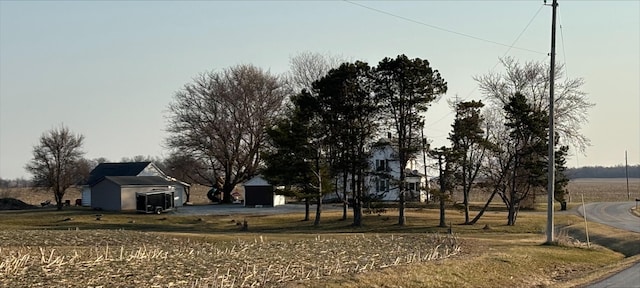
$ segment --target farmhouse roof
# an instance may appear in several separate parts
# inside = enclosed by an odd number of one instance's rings
[[[101,181],[104,177],[109,176],[136,176],[142,172],[145,168],[151,164],[151,162],[126,162],[124,163],[101,163],[93,169],[90,173],[89,179],[87,181],[87,185],[92,186],[96,184]]]
[[[163,178],[158,176],[107,176],[102,179],[107,180],[115,183],[121,186],[133,185],[154,186],[168,186],[174,184],[174,183]]]

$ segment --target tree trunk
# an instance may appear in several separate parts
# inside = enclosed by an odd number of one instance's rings
[[[404,192],[402,189],[400,192],[399,210],[399,212],[398,225],[403,226],[404,226],[406,221],[405,214],[405,197]]]
[[[513,226],[515,225],[517,212],[516,207],[517,206],[512,203],[511,204],[508,211],[508,221],[507,225],[509,226]]]
[[[469,225],[474,225],[483,215],[486,210],[490,204],[492,200],[497,193],[497,191],[499,190],[495,189],[494,190],[490,197],[483,207],[479,212],[474,218],[474,219],[469,222]]]
[[[349,201],[347,193],[347,183],[348,177],[347,173],[343,173],[343,198],[342,196],[343,204],[343,211],[342,220],[347,220],[348,206]]]
[[[355,181],[355,168],[354,171],[354,176],[352,176],[352,188],[354,196],[353,206],[354,216],[353,226],[360,227],[362,226],[363,219],[362,218],[362,194],[363,196],[362,188],[360,180],[358,180],[357,184]]]
[[[186,201],[184,202],[190,202],[190,187],[186,187],[185,185],[184,189],[186,196]]]
[[[234,188],[234,187],[225,183],[222,188],[222,196],[221,203],[232,203],[232,199],[231,194]]]
[[[316,213],[314,222],[314,226],[319,226],[321,217],[322,203],[322,197],[319,192],[319,194],[317,197]]]
[[[440,191],[438,196],[439,198],[439,204],[440,216],[439,227],[447,227],[446,225],[445,214],[445,207],[446,209],[445,202],[445,189],[446,191],[444,175],[445,174],[442,167],[442,155],[441,155],[439,156],[438,157],[439,173]]]
[[[405,199],[404,182],[405,178],[404,173],[404,168],[400,167],[400,173],[399,194],[399,204],[398,211],[399,209],[398,221],[398,225],[400,226],[404,226],[406,221],[405,214]]]
[[[304,221],[309,221],[310,219],[310,200],[308,197],[304,199],[305,201],[305,214],[303,222]]]
[[[445,211],[446,205],[444,193],[440,192],[442,193],[439,195],[440,204],[439,202],[440,217],[439,222],[439,227],[447,227],[445,217]]]
[[[469,192],[466,188],[466,187],[462,189],[468,191],[463,191],[463,197],[464,213],[465,221],[464,219],[464,224],[470,224],[470,222],[469,217],[470,219],[469,212]]]
[[[62,198],[63,198],[64,193],[56,192],[55,194],[55,198],[57,210],[62,210],[63,206]]]
[[[343,214],[341,220],[347,220],[348,208],[348,201],[345,199],[343,202]]]

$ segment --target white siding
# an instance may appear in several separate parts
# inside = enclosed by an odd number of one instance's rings
[[[285,196],[281,195],[274,195],[274,199],[273,204],[274,208],[276,206],[285,205]]]
[[[390,145],[386,145],[373,148],[371,157],[369,161],[371,171],[375,173],[386,174],[389,180],[388,188],[384,187],[388,192],[382,197],[381,201],[399,201],[399,195],[398,181],[400,177],[400,163],[398,159],[398,155]],[[422,202],[426,200],[426,193],[420,189],[423,185],[424,177],[406,177],[405,180],[407,183],[405,191],[405,199],[409,199],[410,194],[408,190],[410,182],[417,187],[416,188],[414,195],[418,196],[418,200]],[[381,193],[380,188],[380,180],[384,178],[383,175],[370,175],[365,183],[368,187],[365,188],[373,195]],[[407,163],[407,168],[418,167],[414,159]],[[378,169],[384,166],[385,169]]]
[[[81,198],[82,206],[89,207],[91,206],[91,187],[89,186],[84,186],[82,187],[82,191]]]
[[[167,178],[167,176],[162,172],[152,163],[151,163],[137,175],[135,176],[159,176],[165,178]]]

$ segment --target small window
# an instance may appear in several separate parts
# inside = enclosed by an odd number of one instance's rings
[[[376,171],[386,171],[388,167],[387,168],[387,164],[388,164],[386,159],[377,159],[376,162]]]
[[[376,191],[379,192],[388,192],[389,190],[389,179],[378,179],[376,182]]]

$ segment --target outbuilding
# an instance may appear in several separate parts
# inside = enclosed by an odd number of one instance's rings
[[[120,177],[124,176],[137,177],[159,177],[169,181],[174,188],[174,197],[178,197],[174,200],[175,207],[179,207],[188,201],[188,196],[190,192],[190,184],[178,180],[167,175],[162,171],[152,162],[124,162],[120,163],[101,163],[90,172],[89,178],[82,188],[82,197],[81,202],[82,206],[95,207],[105,205],[101,203],[94,205],[92,199],[92,188],[107,177]],[[145,180],[141,180],[137,182],[145,182]]]
[[[136,195],[152,192],[161,191],[165,193],[171,193],[171,202],[169,206],[165,207],[167,211],[175,206],[175,183],[158,176],[147,176],[143,177],[133,176],[106,176],[91,187],[91,208],[110,211],[135,211],[137,208],[137,199]]]
[[[283,195],[279,195],[275,194],[275,190],[273,185],[259,175],[254,177],[247,181],[243,184],[245,192],[244,199],[244,205],[248,207],[273,207],[285,204],[285,198]]]

